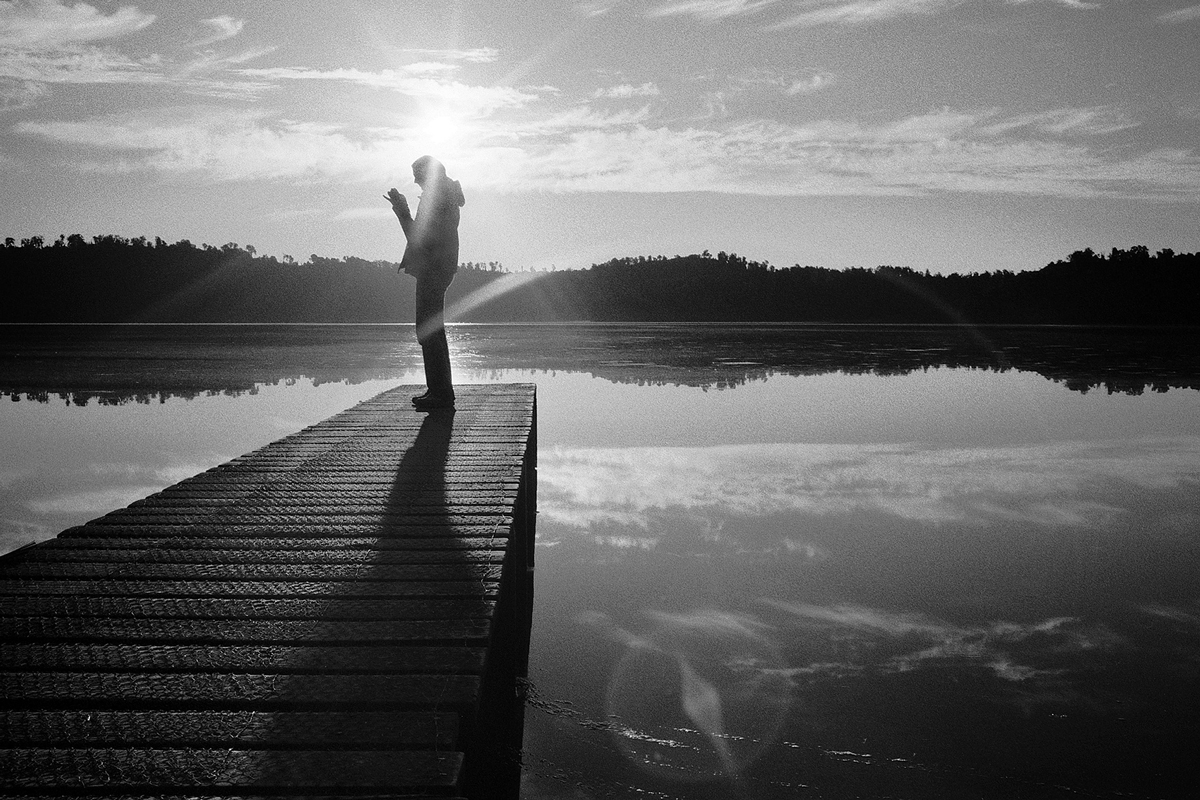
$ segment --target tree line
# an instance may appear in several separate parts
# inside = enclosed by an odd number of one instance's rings
[[[586,269],[514,274],[497,262],[463,263],[446,299],[460,322],[661,321],[1036,324],[1200,324],[1200,253],[1151,252],[1144,245],[1100,255],[1086,248],[1036,270],[933,274],[895,265],[839,270],[813,266],[778,267],[731,253],[616,258]],[[103,235],[88,240],[75,233],[47,244],[41,237],[5,241],[0,249],[0,316],[6,322],[412,322],[413,280],[398,275],[396,262],[310,256],[306,261],[258,255],[254,247],[230,243],[219,246]]]
[[[488,370],[527,370],[535,373],[576,372],[617,383],[730,388],[776,375],[803,376],[834,373],[890,376],[941,368],[1033,372],[1075,391],[1135,394],[1179,388],[1200,389],[1200,329],[1163,327],[858,325],[826,324],[673,324],[667,337],[655,323],[616,325],[598,323],[542,326],[513,325],[499,337],[490,329],[459,328],[451,335]],[[421,367],[421,353],[415,339],[384,326],[116,326],[96,325],[28,326],[0,326],[0,401],[64,402],[78,405],[162,402],[170,397],[254,393],[259,386],[310,380],[316,385],[390,378]]]

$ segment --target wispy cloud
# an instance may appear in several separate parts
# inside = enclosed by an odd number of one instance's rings
[[[646,11],[648,17],[690,16],[708,22],[714,22],[757,13],[767,7],[775,4],[779,0],[680,0],[655,7]]]
[[[775,30],[796,27],[812,27],[830,24],[862,24],[901,16],[928,15],[961,5],[969,0],[808,0],[800,5],[805,10],[771,26]]]
[[[829,73],[822,72],[813,75],[807,78],[796,80],[791,82],[787,89],[787,94],[792,95],[801,95],[812,94],[824,90],[835,83],[835,77]]]
[[[7,78],[0,78],[0,108],[8,110],[16,110],[32,104],[37,100],[45,95],[47,91],[44,85],[38,82],[29,80],[19,80]]]
[[[1108,134],[1140,126],[1139,122],[1120,110],[1107,107],[1091,107],[1087,108],[1070,108],[1017,115],[984,127],[985,133],[993,135],[1004,134],[1024,127],[1046,133],[1068,136],[1092,136]]]
[[[798,5],[804,10],[772,25],[772,30],[838,24],[853,25],[871,23],[906,16],[930,16],[981,0],[802,0]],[[1005,0],[1012,5],[1021,5],[1035,3],[1048,3],[1079,10],[1092,10],[1100,7],[1099,3],[1082,0]]]
[[[201,20],[201,25],[207,30],[206,34],[190,44],[193,47],[203,47],[235,37],[243,30],[246,21],[226,15]]]
[[[361,207],[342,209],[333,217],[333,221],[383,220],[388,219],[394,216],[390,208],[372,206],[370,207]]]
[[[490,63],[496,61],[499,56],[499,49],[487,47],[466,49],[416,49],[412,48],[399,50],[400,53],[411,54],[436,60],[459,61],[471,63]]]
[[[1007,2],[1013,5],[1021,5],[1037,3],[1042,3],[1060,5],[1073,9],[1084,10],[1094,10],[1099,8],[1103,5],[1098,2],[1092,2],[1088,0],[1007,0]]]
[[[267,81],[313,81],[352,84],[393,91],[415,98],[442,101],[451,105],[457,113],[468,116],[481,116],[490,114],[501,108],[519,107],[537,99],[537,95],[509,86],[479,86],[456,81],[427,77],[432,67],[427,61],[399,69],[376,71],[367,71],[350,68],[327,70],[287,67],[238,70],[241,75]]]
[[[598,89],[593,93],[593,98],[624,99],[638,97],[658,96],[662,93],[655,82],[647,82],[638,86],[623,84],[607,88]]]
[[[68,6],[49,0],[32,0],[28,2],[0,2],[0,76],[23,83],[78,84],[159,82],[161,78],[156,69],[157,59],[137,60],[95,43],[136,32],[152,24],[155,18],[130,7],[124,7],[108,15],[85,3]],[[20,84],[6,92],[9,97],[16,96],[26,102],[40,93],[36,90]]]
[[[157,54],[134,57],[101,40],[111,40],[140,30],[154,22],[154,17],[127,6],[107,15],[82,2],[70,7],[46,0],[32,3],[0,3],[0,80],[5,80],[0,92],[7,105],[28,105],[46,95],[43,86],[115,84],[154,85],[224,99],[254,99],[269,87],[267,83],[238,76],[231,80],[216,75],[236,65],[269,53],[273,47],[262,47],[227,56],[209,50],[182,62]],[[207,33],[187,46],[201,47],[233,37],[241,31],[244,22],[225,15],[200,21]]]
[[[107,15],[91,5],[82,2],[70,5],[51,0],[18,0],[0,4],[0,48],[13,48],[27,50],[54,50],[121,36],[141,30],[153,23],[155,17],[129,6],[123,7]]]
[[[139,62],[113,50],[91,47],[49,51],[19,50],[0,53],[0,77],[32,82],[54,84],[157,83],[166,81],[158,69],[158,63],[154,60]]]
[[[219,180],[237,180],[317,177],[378,172],[380,162],[400,163],[407,154],[383,141],[367,146],[333,128],[294,121],[268,121],[261,112],[232,112],[211,108],[170,109],[140,115],[104,116],[81,121],[23,122],[14,127],[18,132],[39,135],[56,141],[114,152],[117,158],[94,164],[94,168],[112,170],[151,169],[166,173],[200,173]]]
[[[1159,22],[1170,24],[1176,24],[1200,20],[1200,5],[1194,5],[1181,8],[1161,15],[1157,18]]]

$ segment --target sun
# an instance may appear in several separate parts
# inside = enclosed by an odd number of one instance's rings
[[[445,141],[457,138],[461,132],[462,121],[447,113],[433,114],[422,121],[419,130],[422,137],[440,141]]]
[[[420,115],[413,124],[411,131],[415,146],[423,152],[435,152],[445,153],[459,150],[466,137],[467,122],[462,116],[446,110],[430,110]]]

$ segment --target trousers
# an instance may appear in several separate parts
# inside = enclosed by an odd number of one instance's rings
[[[417,339],[421,347],[427,388],[431,394],[443,397],[454,397],[448,343],[444,323],[445,294],[454,277],[453,272],[431,271],[417,276],[415,315]]]

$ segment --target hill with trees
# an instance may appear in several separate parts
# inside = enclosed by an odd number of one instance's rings
[[[896,266],[839,270],[810,266],[777,267],[729,253],[617,258],[582,270],[510,274],[498,264],[463,264],[446,298],[454,320],[476,322],[610,321],[633,322],[707,321],[722,322],[958,323],[1200,325],[1200,253],[1180,254],[1137,246],[1100,255],[1087,248],[1037,270],[940,275]],[[252,246],[197,244],[100,235],[89,241],[75,233],[47,244],[39,236],[17,242],[9,237],[0,248],[0,321],[11,322],[412,322],[414,281],[398,273],[394,262],[312,256],[305,262],[258,255]]]

